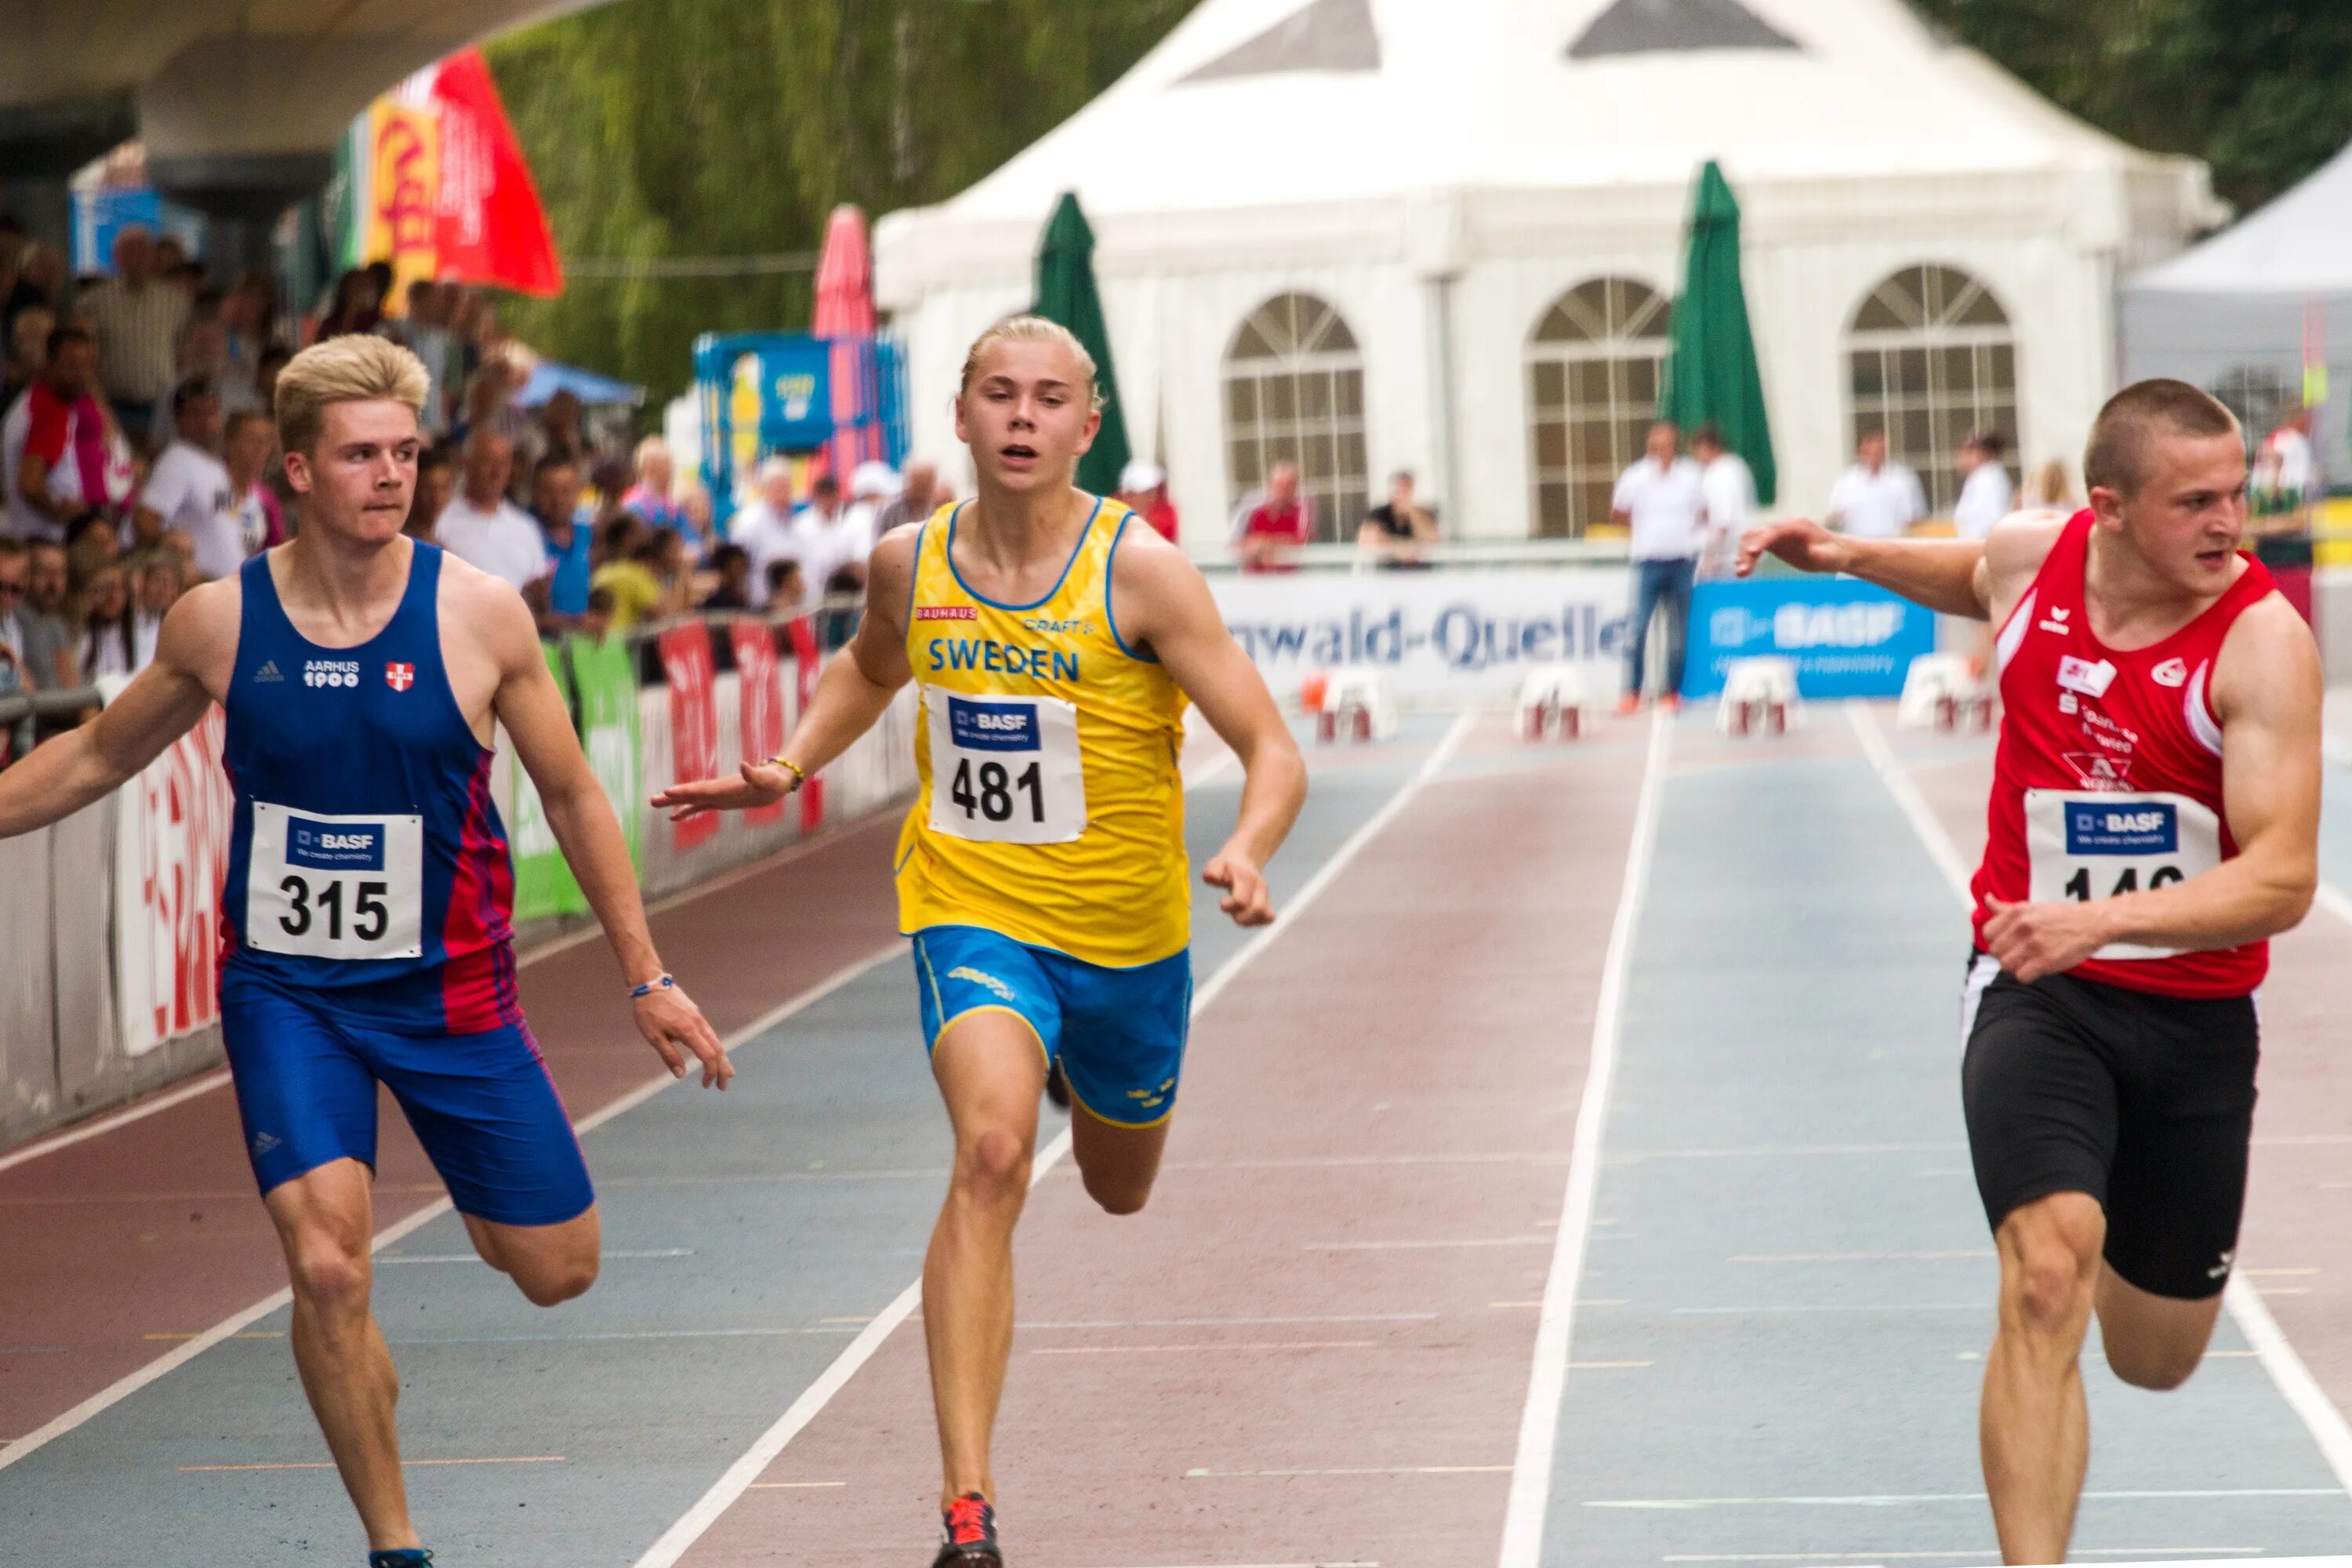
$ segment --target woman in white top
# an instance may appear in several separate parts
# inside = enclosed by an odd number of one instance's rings
[[[1968,437],[1956,455],[1955,467],[1963,478],[1962,490],[1952,510],[1957,533],[1962,538],[1981,541],[2012,509],[2012,485],[2002,461],[2007,439],[1997,431],[1980,431]]]

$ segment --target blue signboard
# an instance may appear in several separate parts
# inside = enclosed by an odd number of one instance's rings
[[[824,446],[835,431],[831,379],[833,346],[828,339],[774,339],[758,348],[761,384],[759,444],[766,450],[784,452],[811,452]]]
[[[1703,698],[1721,691],[1728,661],[1751,657],[1780,657],[1795,661],[1801,695],[1810,698],[1899,696],[1911,659],[1936,650],[1936,614],[1875,586],[1843,577],[1704,582],[1695,588],[1684,696]]]

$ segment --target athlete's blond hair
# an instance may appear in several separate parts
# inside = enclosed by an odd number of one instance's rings
[[[429,394],[430,381],[423,362],[406,348],[373,335],[349,334],[330,338],[295,354],[279,373],[274,395],[274,410],[280,447],[287,452],[309,452],[320,435],[326,407],[331,404],[361,401],[400,401],[421,414]]]
[[[986,351],[999,342],[1053,342],[1064,348],[1077,362],[1092,410],[1099,413],[1106,402],[1099,386],[1097,366],[1090,353],[1076,335],[1061,324],[1033,313],[1008,317],[987,329],[971,343],[960,379],[960,394],[968,391]]]

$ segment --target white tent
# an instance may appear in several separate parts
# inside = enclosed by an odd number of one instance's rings
[[[2177,257],[2134,276],[2123,291],[2122,336],[2127,375],[2173,375],[2215,391],[2237,409],[2255,438],[2302,401],[2305,363],[2330,363],[2330,394],[2314,426],[2327,468],[2339,477],[2352,469],[2344,430],[2346,395],[2337,385],[2352,374],[2352,147],[2348,147],[2302,183],[2233,226]]]
[[[1037,236],[1058,192],[1076,190],[1091,220],[1131,441],[1166,462],[1190,540],[1216,534],[1226,505],[1272,457],[1297,451],[1325,500],[1349,503],[1396,467],[1420,470],[1458,532],[1498,538],[1580,529],[1647,409],[1696,167],[1717,157],[1744,205],[1748,286],[1780,465],[1784,507],[1818,508],[1862,418],[1891,424],[1897,446],[1937,470],[1967,425],[2020,420],[2027,456],[2074,450],[2113,374],[2111,299],[2118,270],[2162,257],[2217,216],[2201,163],[2139,153],[2067,118],[1973,53],[1938,40],[1896,0],[1205,0],[1159,47],[1075,117],[951,201],[885,217],[877,231],[877,296],[910,342],[917,447],[939,453],[952,441],[947,408],[964,347],[989,321],[1028,302]]]

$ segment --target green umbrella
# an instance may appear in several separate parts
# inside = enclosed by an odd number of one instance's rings
[[[1108,331],[1092,267],[1094,237],[1073,193],[1064,193],[1045,230],[1037,260],[1034,313],[1066,326],[1094,356],[1103,404],[1101,426],[1090,450],[1079,460],[1075,481],[1080,489],[1101,495],[1113,492],[1131,454],[1118,393]]]
[[[1660,400],[1660,414],[1688,431],[1710,421],[1720,430],[1727,447],[1745,459],[1752,471],[1758,503],[1769,506],[1777,496],[1777,468],[1741,277],[1738,205],[1717,164],[1710,159],[1700,171],[1691,220],[1684,289],[1672,311],[1672,344]]]

